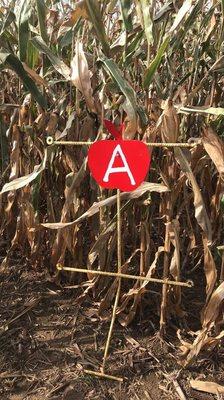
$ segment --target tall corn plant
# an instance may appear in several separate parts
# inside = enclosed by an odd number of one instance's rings
[[[201,329],[192,345],[181,339],[183,354],[181,361],[186,366],[204,348],[213,347],[224,334],[220,330],[220,306],[223,300],[223,205],[224,149],[222,139],[224,101],[222,88],[224,63],[223,52],[223,1],[186,1],[164,3],[156,0],[114,1],[82,0],[73,4],[55,3],[42,0],[30,1],[22,0],[17,2],[3,2],[0,11],[0,46],[1,90],[0,118],[1,174],[1,232],[9,242],[9,250],[1,266],[7,266],[12,252],[19,248],[26,249],[34,265],[49,268],[53,274],[56,263],[110,270],[114,269],[116,246],[116,215],[114,207],[115,199],[113,191],[100,190],[90,177],[86,162],[87,153],[84,148],[56,147],[46,148],[46,137],[50,135],[57,139],[72,140],[93,140],[107,137],[102,125],[103,118],[112,119],[116,124],[125,123],[124,139],[135,138],[152,142],[194,141],[199,144],[191,150],[153,149],[151,171],[142,190],[123,196],[122,220],[123,244],[122,258],[123,262],[122,270],[149,276],[195,279],[195,289],[191,292],[193,308],[195,291],[201,290],[204,303],[201,313]],[[139,306],[151,288],[149,284],[137,282],[133,286],[127,282],[122,288],[122,295],[118,312],[120,323],[126,326],[134,319]],[[164,285],[161,295],[161,307],[159,315],[160,334],[164,335],[172,315],[180,319],[188,312],[182,291]],[[110,306],[115,295],[117,282],[98,277],[88,290],[100,301],[99,314],[104,313]],[[203,287],[196,274],[204,275]],[[150,300],[150,308],[155,311],[155,303]],[[217,324],[216,334],[211,330]]]

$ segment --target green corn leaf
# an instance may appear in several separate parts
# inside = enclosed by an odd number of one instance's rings
[[[31,13],[31,4],[30,0],[23,0],[20,7],[19,11],[18,20],[17,25],[18,23],[18,32],[19,52],[19,57],[21,61],[26,61],[27,47],[28,42],[29,38],[29,20]]]
[[[32,39],[31,40],[32,43],[38,50],[46,55],[52,64],[56,71],[58,71],[61,75],[65,77],[66,80],[70,80],[70,68],[56,55],[53,52],[47,45],[40,36],[37,36]]]
[[[105,32],[104,24],[100,10],[99,4],[97,0],[85,0],[86,9],[90,20],[91,20],[97,36],[102,46],[104,52],[106,56],[109,56],[110,51],[109,42]]]
[[[224,0],[221,0],[221,4],[222,16],[222,22],[220,36],[220,41],[222,45],[224,34]]]
[[[120,4],[121,8],[123,22],[125,27],[125,30],[128,32],[132,31],[133,28],[132,23],[131,17],[129,13],[131,6],[131,1],[129,0],[120,0]]]
[[[184,23],[181,30],[180,28],[176,36],[172,38],[171,42],[172,50],[179,49],[179,48],[187,33],[191,28],[195,22],[195,21],[199,14],[203,3],[203,0],[199,0],[199,2],[198,0]]]
[[[34,82],[26,72],[24,69],[22,64],[20,60],[14,55],[5,51],[1,51],[0,54],[0,64],[8,64],[9,67],[15,71],[19,78],[23,81],[24,85],[28,91],[32,94],[33,97],[41,107],[45,109],[47,108],[47,104],[46,100],[39,90]]]
[[[0,36],[2,35],[4,31],[8,28],[15,19],[16,18],[14,13],[10,10],[7,15],[0,31]]]
[[[192,5],[192,0],[185,0],[183,4],[179,10],[169,31],[168,35],[167,35],[159,49],[156,56],[149,66],[146,72],[144,80],[144,86],[145,88],[149,86],[152,81],[153,77],[159,66],[161,62],[163,56],[175,31],[178,29],[186,15],[190,10]]]
[[[135,93],[133,89],[130,85],[123,77],[122,73],[115,62],[111,59],[109,59],[105,57],[101,57],[100,59],[103,63],[106,69],[114,79],[123,93],[132,103],[136,105],[136,102]]]
[[[68,46],[72,44],[73,36],[73,29],[71,26],[63,35],[58,38],[58,51],[63,49],[63,47],[64,47]]]
[[[58,37],[58,49],[61,51],[63,48],[72,44],[72,41],[74,37],[77,33],[81,27],[83,22],[81,18],[79,18],[79,19],[73,27],[71,27],[64,33]]]
[[[104,57],[100,57],[106,70],[111,76],[117,84],[121,91],[124,95],[126,100],[123,106],[126,113],[127,113],[130,123],[131,128],[128,134],[125,130],[125,132],[128,136],[125,137],[133,137],[136,132],[137,128],[137,120],[138,108],[136,100],[136,96],[134,91],[132,87],[130,85],[124,78],[120,70],[117,65],[112,59],[108,59]],[[141,114],[140,117],[141,119]]]
[[[149,66],[146,72],[144,80],[144,87],[147,88],[150,84],[152,81],[153,77],[159,66],[161,62],[163,56],[169,44],[170,40],[170,36],[167,36],[160,47],[155,58],[153,60]]]
[[[3,174],[9,160],[8,147],[8,140],[6,134],[6,130],[7,130],[6,126],[3,121],[1,115],[0,116],[0,152],[1,156],[0,161],[0,166],[1,174]]]
[[[128,55],[134,52],[138,49],[139,49],[140,43],[140,42],[142,39],[143,35],[143,31],[142,30],[136,34],[135,35],[133,40],[132,41],[128,41],[131,43],[127,45],[127,58],[128,56]]]
[[[221,0],[221,6],[223,15],[224,17],[224,0]]]
[[[124,78],[120,70],[115,62],[111,59],[106,58],[101,56],[100,60],[102,61],[105,68],[116,82],[122,92],[125,96],[127,101],[135,114],[136,110],[137,112],[137,106],[135,93],[133,89],[130,85]]]
[[[45,0],[36,0],[37,11],[38,17],[38,22],[39,26],[40,34],[43,40],[48,44],[48,35],[47,31],[46,14],[46,5],[44,1]]]
[[[30,41],[28,42],[27,53],[27,64],[31,69],[35,69],[35,67],[38,63],[39,56],[39,52],[38,51]]]
[[[153,26],[153,22],[150,14],[151,0],[140,0],[142,10],[143,22],[144,26],[144,30],[148,44],[149,45],[151,45],[153,41],[153,35],[152,30]]]

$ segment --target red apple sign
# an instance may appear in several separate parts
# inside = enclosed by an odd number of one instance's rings
[[[104,140],[93,143],[90,148],[88,154],[88,164],[93,177],[101,187],[112,189],[116,188],[125,191],[133,191],[144,181],[150,165],[150,155],[147,147],[143,142],[136,140],[122,140],[121,131],[117,131],[114,125],[109,121],[104,120],[104,123],[107,128],[117,140]]]

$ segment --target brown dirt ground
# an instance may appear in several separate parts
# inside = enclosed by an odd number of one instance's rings
[[[0,375],[0,400],[42,400],[46,399],[57,400],[128,400],[147,400],[180,399],[173,383],[176,379],[187,399],[211,400],[218,397],[190,389],[189,380],[197,378],[220,383],[224,382],[223,349],[220,348],[212,353],[201,356],[189,369],[181,370],[177,362],[177,341],[174,328],[167,335],[166,340],[161,341],[158,336],[158,316],[142,312],[141,318],[135,320],[129,328],[123,328],[117,322],[111,346],[107,372],[124,378],[123,384],[108,380],[97,379],[83,373],[83,368],[96,369],[100,367],[106,337],[109,325],[107,321],[100,320],[97,314],[98,305],[87,296],[81,306],[77,304],[77,298],[83,291],[79,288],[65,288],[54,283],[51,277],[40,271],[35,271],[19,256],[11,260],[11,265],[4,270],[0,270]],[[193,315],[189,313],[190,319],[186,322],[192,327]],[[187,300],[189,310],[193,300]],[[175,320],[171,326],[175,327]]]

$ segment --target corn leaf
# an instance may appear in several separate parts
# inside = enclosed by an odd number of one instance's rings
[[[46,166],[47,156],[47,151],[45,151],[44,157],[41,163],[41,164],[35,166],[33,172],[25,176],[20,177],[15,179],[10,182],[5,184],[2,189],[0,193],[1,194],[5,193],[10,191],[17,190],[27,185],[37,178],[40,173],[44,170]]]
[[[110,206],[116,203],[117,196],[115,195],[93,204],[84,214],[79,217],[74,221],[65,223],[61,222],[55,223],[48,223],[40,224],[44,227],[52,229],[60,229],[77,224],[99,212],[101,207]],[[166,186],[161,184],[149,182],[144,182],[140,187],[135,190],[131,192],[125,192],[121,193],[121,200],[126,200],[138,198],[147,192],[157,192],[161,193],[170,191]]]
[[[83,50],[83,44],[77,41],[76,46],[76,53],[72,61],[71,62],[71,80],[73,83],[79,90],[83,95],[85,99],[88,109],[92,112],[96,113],[96,108],[94,102],[93,93],[91,85],[90,72],[89,70],[87,61]]]
[[[47,45],[48,43],[48,35],[47,31],[46,12],[46,5],[44,1],[45,0],[36,0],[37,11],[38,17],[38,21],[40,32],[40,34],[44,42],[45,41]]]
[[[132,22],[130,14],[131,2],[130,0],[120,0],[121,11],[122,13],[122,17],[125,28],[126,31],[129,32],[133,29]]]
[[[224,116],[224,108],[218,107],[209,107],[203,106],[199,107],[195,106],[196,107],[190,106],[192,107],[177,107],[179,113],[184,113],[188,114],[192,113],[205,114],[209,114],[217,116]]]
[[[151,10],[150,9],[152,5],[152,1],[150,0],[140,0],[142,11],[143,21],[144,27],[144,31],[147,39],[148,45],[152,45],[153,41],[153,31],[152,33],[153,27],[153,22],[150,13]]]
[[[31,41],[33,44],[38,50],[46,55],[52,64],[55,69],[56,70],[63,76],[64,76],[66,80],[70,80],[70,74],[71,72],[69,67],[56,55],[53,52],[47,45],[40,36],[35,36]]]
[[[13,21],[15,21],[16,18],[14,13],[10,10],[9,11],[2,25],[0,32],[0,37],[6,29],[10,26]]]
[[[38,89],[36,85],[29,75],[28,75],[23,66],[20,60],[14,55],[10,53],[2,51],[1,53],[0,51],[0,63],[7,65],[12,69],[15,71],[19,78],[23,81],[24,85],[28,91],[32,94],[34,98],[41,107],[45,109],[47,108],[47,103],[45,98]]]
[[[128,134],[133,135],[134,135],[136,131],[137,117],[137,109],[138,109],[136,101],[136,97],[135,93],[133,89],[130,85],[123,77],[123,75],[115,62],[111,59],[106,58],[101,56],[101,60],[106,70],[111,76],[114,79],[121,91],[124,95],[126,99],[126,103],[124,107],[128,115],[129,121],[131,121],[133,126],[132,131]]]
[[[85,3],[87,11],[89,18],[92,23],[97,36],[102,46],[103,51],[107,57],[108,56],[109,56],[110,51],[109,42],[105,32],[104,24],[100,10],[99,4],[97,0],[85,0]]]
[[[26,61],[27,49],[28,42],[29,38],[29,20],[31,13],[31,4],[30,0],[22,0],[19,12],[18,20],[17,25],[18,23],[18,31],[19,51],[19,57],[21,61]]]
[[[199,187],[195,177],[193,173],[189,163],[183,151],[179,148],[175,148],[174,150],[175,156],[182,170],[188,178],[191,183],[192,188],[194,196],[195,217],[198,223],[206,236],[209,245],[211,244],[212,240],[212,235],[211,222],[208,216],[203,198]]]
[[[155,73],[157,70],[162,60],[162,58],[165,52],[166,51],[170,41],[170,37],[168,35],[164,40],[158,51],[156,56],[149,66],[145,74],[144,81],[144,88],[147,88],[151,83]]]
[[[212,160],[221,176],[224,177],[224,144],[223,142],[213,129],[209,127],[203,129],[202,143],[206,151]]]

